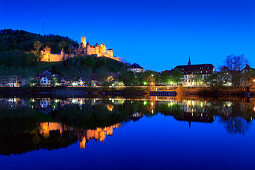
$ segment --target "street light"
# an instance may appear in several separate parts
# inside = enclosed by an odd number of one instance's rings
[[[155,83],[155,79],[153,77],[155,76],[152,74],[151,73],[153,83],[152,81],[151,84],[152,85],[156,84]]]

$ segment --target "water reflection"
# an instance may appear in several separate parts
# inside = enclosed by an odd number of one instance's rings
[[[230,134],[240,134],[244,135],[249,130],[250,122],[254,119],[255,109],[255,99],[250,99],[247,103],[247,100],[238,98],[224,99],[217,100],[213,99],[190,98],[160,97],[155,97],[132,99],[118,97],[120,98],[66,98],[62,99],[42,98],[32,98],[28,99],[14,98],[1,98],[0,101],[0,154],[5,155],[14,154],[18,154],[34,150],[43,149],[56,149],[69,146],[74,143],[79,142],[82,150],[91,140],[102,142],[106,140],[107,136],[112,136],[115,128],[120,128],[130,121],[137,121],[143,117],[152,117],[158,114],[162,114],[166,116],[172,116],[177,121],[187,122],[187,128],[192,128],[192,122],[210,123],[214,123],[218,117],[220,123],[226,128],[226,132]]]

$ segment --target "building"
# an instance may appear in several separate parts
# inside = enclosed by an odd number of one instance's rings
[[[242,75],[240,79],[240,86],[247,87],[254,86],[255,70],[254,68],[251,68],[247,63],[245,67],[246,68],[244,68],[240,71]]]
[[[0,87],[18,87],[20,86],[19,82],[18,77],[17,75],[11,75],[7,76],[0,76]]]
[[[113,53],[113,49],[107,49],[104,43],[100,44],[100,46],[97,42],[96,45],[90,45],[89,42],[86,42],[86,37],[83,37],[82,35],[81,40],[81,44],[80,42],[79,48],[74,49],[72,54],[65,54],[65,53],[64,49],[62,49],[60,54],[52,54],[51,51],[50,47],[46,47],[41,51],[41,55],[42,55],[41,61],[46,62],[56,62],[63,61],[68,59],[79,55],[84,56],[104,57],[110,58],[114,60],[120,61],[122,59],[119,57],[114,57]]]
[[[192,65],[191,63],[190,56],[189,59],[188,65],[180,65],[175,67],[174,69],[179,69],[182,73],[184,75],[183,82],[183,86],[199,86],[203,85],[203,82],[208,75],[212,74],[215,70],[214,66],[211,64],[204,64]]]
[[[90,45],[89,42],[86,42],[86,37],[81,37],[81,42],[78,49],[75,50],[75,53],[78,55],[90,56],[101,57],[105,57],[110,58],[119,61],[122,59],[119,57],[114,57],[113,54],[113,49],[107,49],[104,43],[100,44],[100,46],[97,42],[96,45]]]
[[[218,80],[218,81],[223,82],[221,83],[225,86],[232,86],[232,73],[228,67],[223,67],[219,72],[218,77],[219,75]]]
[[[50,79],[47,77],[42,77],[40,81],[40,85],[43,86],[49,86],[50,84]]]
[[[135,73],[142,73],[146,71],[142,68],[144,67],[142,67],[138,64],[134,63],[134,64],[127,67],[128,71],[131,71]]]
[[[47,86],[51,85],[51,81],[53,77],[51,73],[52,72],[50,72],[47,70],[46,70],[41,73],[39,73],[34,76],[34,80],[36,80],[40,81],[40,85],[43,86]]]
[[[41,51],[41,57],[42,55],[41,61],[46,62],[57,62],[67,60],[69,58],[75,56],[72,54],[65,54],[65,53],[64,49],[62,49],[60,54],[52,54],[50,50],[52,49],[46,47],[46,48]]]

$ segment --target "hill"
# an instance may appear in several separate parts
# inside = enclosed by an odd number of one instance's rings
[[[78,47],[78,42],[75,41],[67,37],[65,37],[57,35],[43,35],[32,33],[25,31],[21,30],[3,29],[5,30],[0,30],[0,50],[1,52],[6,51],[11,51],[15,50],[24,51],[29,51],[34,50],[34,43],[35,41],[39,41],[43,44],[42,48],[46,46],[47,46],[51,47],[52,53],[59,53],[63,47],[66,51],[71,47]]]
[[[86,57],[82,56],[78,56],[74,57],[62,62],[46,63],[48,62],[39,62],[38,58],[34,51],[34,43],[38,41],[43,45],[39,48],[42,49],[46,46],[50,47],[52,53],[59,53],[63,47],[67,51],[74,47],[78,47],[78,43],[70,38],[56,35],[44,35],[36,34],[21,30],[16,30],[7,29],[3,30],[0,30],[0,75],[19,75],[27,78],[31,77],[40,72],[44,70],[48,70],[54,73],[56,73],[71,79],[81,76],[84,76],[89,78],[93,77],[97,77],[97,79],[103,79],[107,74],[112,73],[116,73],[121,72],[126,70],[126,65],[118,61],[107,58],[101,57],[100,58],[88,56]]]

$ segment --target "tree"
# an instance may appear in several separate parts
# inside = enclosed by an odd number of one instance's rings
[[[197,85],[201,82],[202,82],[203,78],[201,73],[196,73],[198,74],[193,74],[191,79],[194,83],[195,81]]]
[[[232,82],[233,88],[240,85],[241,77],[242,77],[241,70],[245,67],[247,63],[247,59],[242,55],[237,56],[235,55],[229,55],[231,56],[227,56],[224,62],[224,65],[220,68],[224,68],[225,67],[229,69],[232,75]]]
[[[41,54],[40,50],[43,45],[40,41],[35,41],[33,45],[35,50],[36,62],[39,62],[41,59]]]
[[[247,60],[244,56],[244,55],[237,56],[235,55],[229,55],[231,56],[227,56],[224,62],[224,66],[223,67],[225,66],[226,67],[231,71],[239,71],[243,69],[246,65],[248,61]]]
[[[61,49],[65,48],[67,46],[67,42],[66,41],[62,41],[58,43],[58,47]]]
[[[163,83],[168,83],[169,79],[170,81],[170,76],[168,72],[167,71],[163,71],[162,73],[161,71],[160,78],[160,82]]]
[[[129,71],[128,72],[124,72],[119,75],[119,80],[123,82],[125,86],[129,86],[134,85],[135,78],[135,74],[133,72]]]
[[[151,70],[147,70],[149,71],[145,71],[141,76],[142,83],[143,82],[149,82],[151,85],[151,83],[155,84],[153,83],[157,84],[158,81],[159,83],[160,79],[159,73]]]
[[[40,41],[35,41],[33,44],[34,48],[36,51],[36,53],[38,53],[43,45]]]
[[[60,80],[56,77],[54,77],[53,76],[52,81],[53,86],[57,86],[57,85],[59,81]]]
[[[182,80],[183,79],[183,75],[181,71],[179,69],[175,69],[172,73],[170,79],[172,81],[178,85]]]
[[[85,59],[82,59],[82,62],[85,66],[90,67],[93,71],[95,68],[96,64],[94,58],[91,56],[86,56]]]

